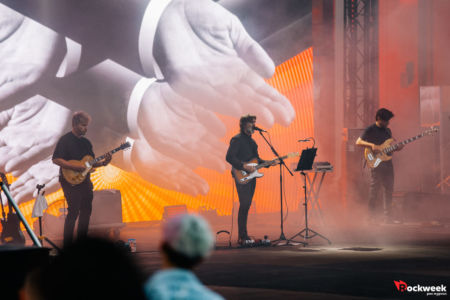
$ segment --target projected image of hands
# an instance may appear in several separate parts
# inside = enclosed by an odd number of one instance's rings
[[[155,37],[153,53],[156,61],[164,77],[174,90],[194,102],[216,112],[236,117],[250,112],[258,116],[258,121],[269,128],[276,122],[286,126],[292,122],[295,116],[295,112],[289,100],[265,82],[262,78],[270,78],[275,70],[274,63],[260,45],[251,38],[242,25],[238,18],[219,5],[209,0],[190,1],[186,0],[172,0],[162,15],[158,25]]]
[[[77,67],[69,73],[59,72],[72,53],[60,28],[47,28],[36,20],[26,17],[0,3],[0,123],[0,171],[11,173],[19,179],[11,186],[11,192],[18,202],[31,200],[37,183],[45,184],[48,191],[58,190],[58,168],[51,163],[50,158],[58,138],[71,129],[71,113],[76,110],[85,110],[92,116],[94,128],[116,128],[115,120],[127,120],[114,141],[132,136],[134,143],[130,154],[126,160],[123,153],[117,153],[112,163],[127,171],[136,172],[145,180],[163,188],[192,195],[207,194],[209,189],[207,181],[195,172],[199,167],[221,172],[226,170],[225,155],[228,141],[224,139],[226,128],[218,114],[237,118],[246,113],[256,114],[260,123],[268,128],[276,124],[287,126],[294,120],[295,112],[289,100],[264,80],[275,73],[274,63],[265,51],[247,32],[238,18],[212,0],[172,0],[163,12],[158,21],[153,47],[154,66],[143,66],[140,75],[130,66],[123,64],[108,71],[95,78],[90,71],[101,63],[88,57],[102,57],[94,48],[81,46],[82,50]],[[153,75],[153,67],[163,76],[149,86],[141,96],[136,116],[129,114],[130,95],[139,78]],[[84,86],[77,86],[70,96],[58,82],[70,82],[73,78],[82,78],[98,88],[97,94],[87,93]],[[98,138],[89,128],[88,133],[96,154],[100,155],[96,149],[111,149],[117,146],[107,139]],[[123,107],[107,114],[97,108],[102,107]],[[107,56],[100,62],[118,66],[117,62]],[[132,121],[138,126],[134,133],[127,125]],[[59,94],[48,92],[60,88]],[[137,48],[137,42],[129,48]],[[116,78],[126,78],[123,82]]]
[[[0,109],[10,108],[19,102],[24,101],[36,94],[38,87],[55,75],[61,62],[65,47],[64,44],[64,39],[53,31],[1,4],[0,5]]]

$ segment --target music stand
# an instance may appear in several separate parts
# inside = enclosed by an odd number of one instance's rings
[[[326,240],[331,245],[331,241],[324,236],[313,230],[308,227],[308,209],[307,190],[307,186],[306,175],[304,171],[311,170],[317,152],[317,148],[308,148],[303,150],[296,169],[295,171],[299,171],[303,175],[304,179],[304,184],[303,188],[304,190],[304,196],[305,218],[305,228],[303,229],[288,240],[288,242],[292,241],[299,242],[294,240],[297,236],[301,237],[305,240],[301,243],[307,244],[306,240],[310,239],[316,236],[318,236]],[[309,234],[312,233],[312,235]]]

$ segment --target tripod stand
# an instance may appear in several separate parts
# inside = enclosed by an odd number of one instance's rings
[[[317,148],[309,148],[304,150],[303,149],[296,171],[300,171],[304,178],[304,187],[303,185],[304,193],[304,198],[305,220],[305,228],[303,229],[288,240],[288,242],[292,241],[299,242],[294,240],[297,236],[302,237],[306,241],[317,236],[318,236],[326,240],[331,245],[331,241],[324,236],[308,227],[308,211],[307,188],[307,182],[306,177],[305,170],[311,170],[317,150]]]

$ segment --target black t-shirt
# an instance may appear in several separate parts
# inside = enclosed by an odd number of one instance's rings
[[[387,139],[392,138],[392,134],[390,129],[388,128],[383,128],[379,127],[375,124],[373,124],[365,129],[362,135],[361,134],[361,139],[368,142],[373,143],[376,145],[380,145],[384,143]]]
[[[56,147],[54,151],[52,159],[60,158],[68,161],[71,160],[81,160],[84,156],[89,155],[95,158],[95,155],[93,151],[91,142],[87,138],[75,136],[72,132],[68,132],[68,133],[62,136],[57,143]],[[60,181],[63,180],[61,168],[60,169]],[[85,182],[90,179],[90,174],[87,175]]]
[[[252,137],[243,133],[239,133],[233,137],[230,141],[230,145],[227,152],[226,159],[233,167],[239,170],[243,170],[243,162],[247,162],[257,157],[259,163],[262,161],[259,156],[258,151],[258,147],[256,143],[252,138]]]

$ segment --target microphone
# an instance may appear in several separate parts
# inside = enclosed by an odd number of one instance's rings
[[[306,142],[311,140],[308,138],[304,139],[301,139],[297,141],[299,142]]]
[[[45,187],[45,184],[41,185],[37,184],[36,187],[36,189],[40,189],[39,190]]]
[[[253,126],[253,130],[256,130],[262,132],[267,132],[267,131],[260,128],[256,126]]]

